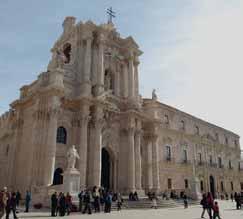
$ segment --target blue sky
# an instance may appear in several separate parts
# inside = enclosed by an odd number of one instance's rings
[[[143,96],[149,97],[153,88],[157,89],[158,96],[161,101],[213,123],[231,130],[239,134],[243,134],[243,127],[241,123],[243,109],[242,92],[242,69],[243,33],[242,29],[243,13],[243,2],[239,0],[226,1],[222,0],[145,0],[125,0],[121,1],[113,0],[45,0],[37,1],[23,0],[19,1],[6,0],[0,3],[0,114],[8,109],[8,104],[18,97],[20,87],[35,80],[40,72],[45,71],[50,58],[50,49],[62,31],[62,22],[66,16],[75,16],[79,20],[86,21],[90,19],[97,23],[103,23],[107,21],[106,8],[112,6],[116,12],[117,16],[114,22],[121,35],[125,37],[131,35],[137,42],[144,53],[141,58],[140,71],[140,91]]]

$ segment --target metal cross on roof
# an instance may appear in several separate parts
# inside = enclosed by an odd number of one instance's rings
[[[115,18],[115,13],[112,9],[112,7],[111,7],[109,8],[108,8],[106,12],[108,15],[108,23],[112,23],[112,18]]]

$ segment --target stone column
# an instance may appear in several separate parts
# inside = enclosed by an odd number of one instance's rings
[[[89,106],[87,105],[82,105],[80,120],[80,138],[79,153],[80,157],[79,162],[79,169],[78,167],[80,174],[80,187],[83,189],[87,188],[86,187],[86,181],[87,175],[86,177],[87,171],[87,154],[88,136],[88,130],[89,112]]]
[[[146,152],[145,150],[146,154],[146,178],[145,182],[146,186],[146,190],[151,190],[153,187],[153,181],[152,164],[152,143],[149,137],[145,137],[145,142],[146,146],[145,144]]]
[[[115,95],[120,96],[120,72],[118,71],[116,71],[115,78]]]
[[[136,186],[136,190],[141,190],[142,186],[141,185],[141,179],[142,181],[141,174],[142,176],[141,171],[142,171],[141,166],[141,131],[139,130],[140,131],[136,131],[135,136],[135,176]]]
[[[139,94],[139,82],[138,69],[139,61],[137,56],[136,55],[134,62],[134,85],[135,83],[134,87],[135,85],[134,93],[136,94],[134,94],[137,100],[138,100]]]
[[[99,107],[97,107],[95,113],[93,122],[94,127],[93,132],[94,130],[94,134],[93,145],[90,146],[93,147],[92,153],[93,151],[93,171],[92,176],[93,174],[92,181],[93,186],[100,186],[101,184],[101,158],[102,140],[102,135],[103,117],[103,109]]]
[[[129,78],[128,76],[129,80],[128,82],[129,84],[129,98],[134,98],[134,64],[133,62],[134,58],[132,53],[129,58]]]
[[[128,87],[129,82],[128,75],[128,69],[126,61],[123,65],[123,76],[124,74],[123,78],[124,76],[123,83],[123,93],[124,97],[128,97],[128,93],[129,85]]]
[[[93,34],[89,33],[85,36],[86,44],[86,46],[84,60],[84,73],[82,83],[81,92],[81,96],[90,96],[91,92],[91,83],[90,79],[91,75],[91,66],[92,54],[91,49],[92,39],[92,35]]]
[[[153,189],[155,192],[159,192],[160,188],[160,177],[159,164],[159,160],[158,143],[158,136],[154,135],[156,136],[152,136],[152,159],[153,163],[152,161],[153,175]]]
[[[102,33],[99,37],[98,55],[98,69],[97,80],[96,91],[96,95],[98,95],[102,93],[104,89],[104,42],[105,44],[104,36]]]
[[[44,162],[42,165],[44,170],[43,183],[45,185],[51,185],[53,182],[53,178],[55,167],[56,147],[56,139],[57,125],[57,121],[58,109],[54,109],[56,108],[53,109],[49,111],[49,115],[48,130],[44,130],[49,133],[47,133],[46,150]]]
[[[128,180],[128,192],[131,191],[135,191],[135,161],[134,140],[134,135],[135,131],[134,128],[129,128],[128,131],[128,155],[127,153],[128,159],[128,176],[127,174]]]

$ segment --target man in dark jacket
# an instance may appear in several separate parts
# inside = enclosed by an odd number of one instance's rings
[[[29,208],[31,199],[31,194],[27,189],[25,199],[25,212],[29,212]]]
[[[58,215],[56,215],[58,202],[57,193],[56,192],[52,194],[51,199],[51,216],[54,217]]]
[[[207,199],[206,194],[203,194],[203,195],[202,199],[200,203],[203,209],[201,216],[201,218],[204,218],[205,211],[207,210]]]
[[[12,193],[11,197],[8,199],[6,207],[6,219],[9,219],[9,216],[12,210],[14,218],[15,219],[17,219],[16,212],[17,199],[16,198],[16,193]]]
[[[83,200],[85,207],[83,211],[83,214],[87,213],[85,212],[88,211],[88,214],[92,214],[91,207],[91,192],[90,191],[86,191],[84,196],[84,200]]]

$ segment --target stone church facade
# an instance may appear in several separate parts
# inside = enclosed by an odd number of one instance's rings
[[[12,103],[10,111],[0,117],[0,187],[7,186],[14,189],[38,191],[42,189],[57,188],[63,183],[63,172],[67,166],[66,155],[67,150],[74,144],[77,148],[80,158],[77,162],[76,167],[80,173],[80,187],[85,188],[95,186],[103,186],[112,190],[127,193],[135,190],[142,194],[149,191],[162,192],[178,192],[185,191],[190,197],[195,197],[201,192],[211,191],[216,194],[229,194],[234,191],[241,191],[243,180],[240,163],[240,147],[238,135],[159,102],[154,94],[152,99],[143,99],[139,93],[139,57],[142,53],[137,44],[132,37],[122,38],[116,30],[112,23],[97,25],[89,21],[84,23],[80,22],[76,24],[74,17],[67,17],[63,23],[63,33],[51,49],[52,57],[46,72],[41,73],[33,83],[23,86],[20,90],[20,98]]]

